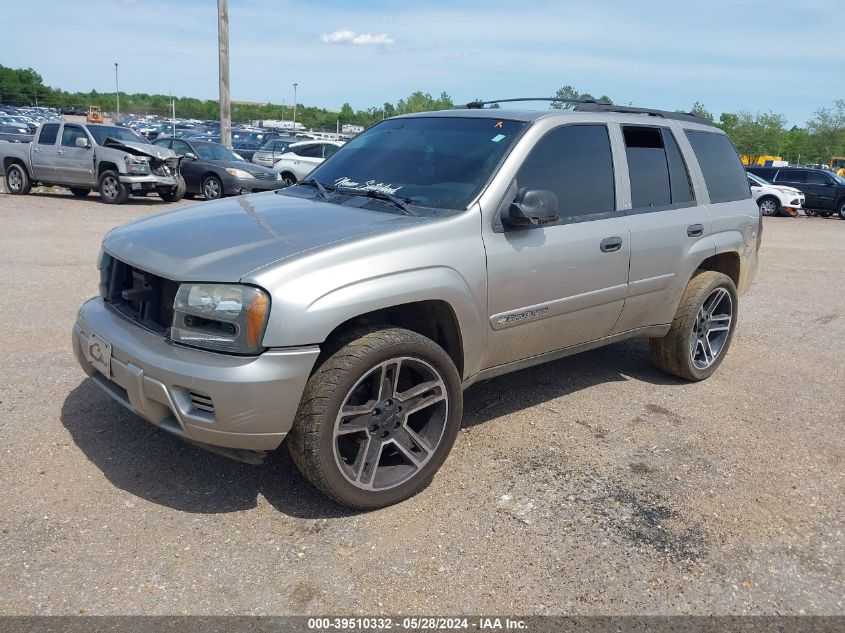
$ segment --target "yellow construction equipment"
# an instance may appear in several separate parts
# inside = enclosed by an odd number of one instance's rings
[[[100,107],[92,105],[88,107],[87,116],[87,123],[104,123],[104,115],[102,112]]]

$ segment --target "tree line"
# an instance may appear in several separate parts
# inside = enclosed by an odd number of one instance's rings
[[[834,156],[845,156],[845,99],[839,99],[831,106],[818,108],[804,126],[788,126],[785,116],[773,111],[758,113],[742,110],[722,113],[718,119],[700,102],[693,103],[690,112],[710,121],[727,133],[740,152],[754,162],[761,156],[780,156],[791,163],[826,163]],[[14,105],[37,105],[58,108],[85,108],[89,105],[98,105],[108,112],[116,109],[116,94],[92,90],[88,92],[69,92],[44,85],[42,78],[34,69],[14,69],[0,65],[0,103]],[[455,105],[452,98],[443,91],[437,98],[420,90],[394,103],[387,102],[362,110],[355,110],[346,102],[338,112],[297,103],[297,120],[307,127],[320,130],[334,130],[337,124],[354,124],[367,127],[382,119],[399,114],[451,108]],[[185,97],[174,98],[167,95],[139,93],[120,93],[120,109],[122,113],[170,116],[173,98],[177,117],[204,120],[217,119],[219,112],[218,101]],[[237,122],[271,119],[292,119],[293,105],[232,102],[232,119]],[[564,85],[553,95],[562,101],[551,101],[550,108],[573,108],[564,99],[589,99],[613,104],[611,97],[604,95],[597,97],[579,91],[571,85]]]

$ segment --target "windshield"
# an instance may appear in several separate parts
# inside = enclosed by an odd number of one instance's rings
[[[752,181],[758,185],[770,185],[770,182],[756,175],[751,173],[747,173],[747,175]]]
[[[224,161],[243,161],[245,160],[229,149],[222,145],[216,144],[197,144],[195,148],[200,158],[205,160]]]
[[[86,127],[98,145],[102,145],[106,138],[112,138],[121,141],[148,144],[149,142],[131,129],[114,126],[91,125]]]
[[[523,122],[490,118],[440,117],[418,117],[388,120],[374,126],[352,140],[310,175],[324,184],[363,191],[371,190],[394,195],[422,207],[464,209],[481,191],[516,139],[528,125]]]

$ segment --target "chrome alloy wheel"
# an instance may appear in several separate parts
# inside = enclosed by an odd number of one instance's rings
[[[716,361],[725,348],[730,332],[733,313],[733,304],[730,292],[725,287],[717,287],[707,298],[703,303],[696,318],[691,337],[690,346],[693,364],[699,369],[707,369]]]
[[[385,361],[370,369],[348,392],[336,418],[332,441],[335,460],[343,476],[356,487],[367,490],[384,490],[396,487],[414,477],[433,456],[443,437],[449,413],[449,399],[444,379],[432,365],[418,358],[400,357]]]
[[[208,178],[205,182],[203,188],[203,193],[206,199],[211,200],[217,199],[221,195],[220,187],[220,183],[216,179],[212,178]]]
[[[762,214],[768,216],[772,216],[776,214],[778,209],[777,203],[772,198],[768,198],[759,203],[759,207]]]
[[[112,176],[106,176],[103,181],[102,186],[102,193],[107,199],[112,200],[118,197],[118,183],[117,179]]]

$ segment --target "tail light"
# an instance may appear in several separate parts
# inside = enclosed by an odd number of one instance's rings
[[[758,220],[758,225],[756,245],[756,250],[759,251],[761,247],[763,230],[763,217],[761,211]]]

